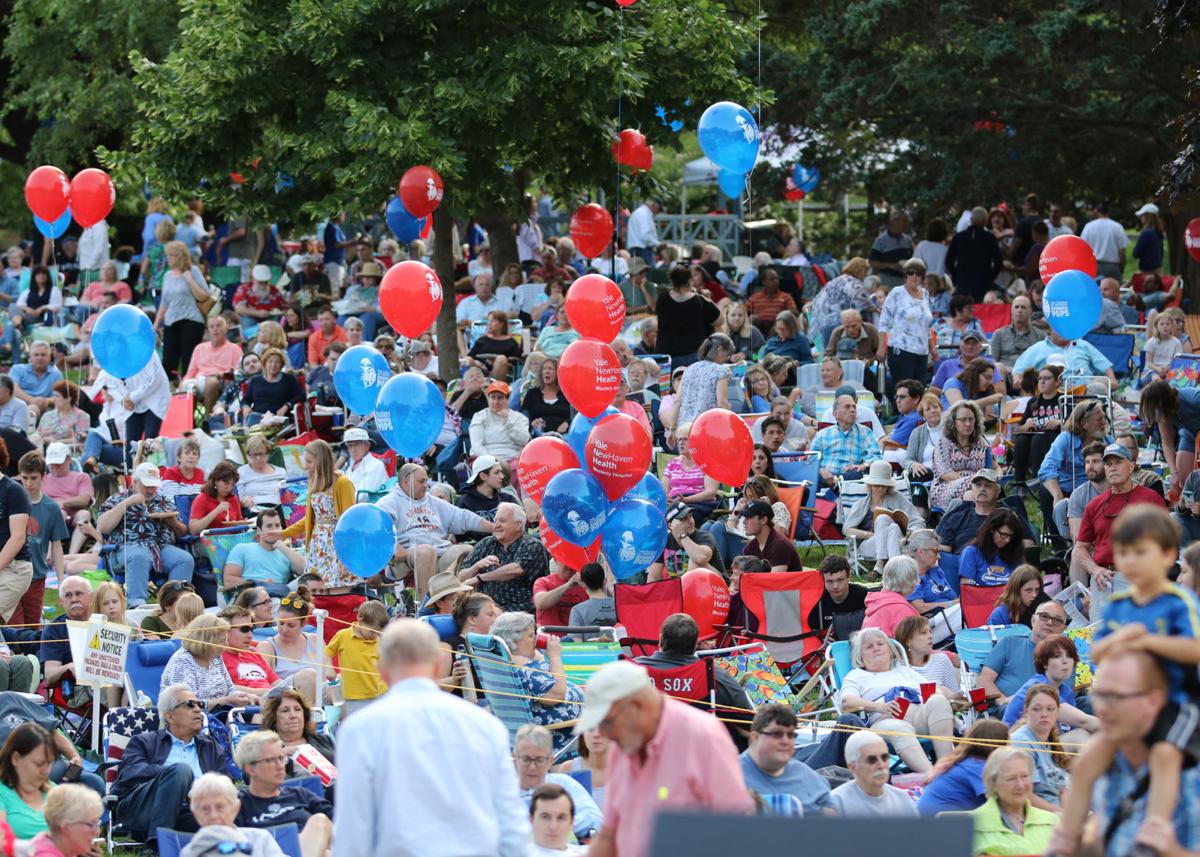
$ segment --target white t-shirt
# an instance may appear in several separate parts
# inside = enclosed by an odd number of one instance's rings
[[[238,488],[240,496],[249,499],[253,504],[274,505],[280,503],[280,490],[287,477],[286,469],[272,465],[270,473],[263,474],[255,472],[249,463],[238,467]]]
[[[866,794],[855,781],[849,781],[831,791],[831,800],[838,815],[847,818],[878,817],[905,817],[918,815],[916,804],[905,791],[889,784],[884,784],[882,794],[877,797]]]
[[[354,485],[356,491],[376,491],[387,481],[388,477],[386,467],[382,461],[369,453],[356,464],[348,462],[345,473]]]
[[[842,698],[853,696],[872,702],[881,701],[890,690],[897,687],[906,687],[919,694],[920,685],[925,680],[910,667],[898,664],[891,669],[883,672],[873,672],[858,668],[854,669],[846,676],[841,690]],[[869,717],[870,722],[880,719],[883,715],[873,712]]]
[[[1084,227],[1080,236],[1092,249],[1098,262],[1118,263],[1119,251],[1128,245],[1129,240],[1122,225],[1111,218],[1105,217],[1098,217],[1088,222]]]

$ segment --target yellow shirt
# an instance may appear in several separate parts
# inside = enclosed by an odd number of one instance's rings
[[[378,638],[367,640],[355,635],[352,628],[344,628],[336,633],[326,648],[326,655],[331,658],[337,657],[342,678],[343,693],[346,700],[370,700],[384,694],[387,689],[378,672]]]

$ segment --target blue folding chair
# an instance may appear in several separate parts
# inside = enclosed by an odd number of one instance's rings
[[[1113,365],[1114,374],[1119,378],[1128,376],[1133,370],[1133,357],[1135,350],[1135,338],[1132,334],[1124,333],[1111,334],[1095,333],[1090,333],[1082,337],[1103,354]]]
[[[172,640],[130,642],[125,669],[126,687],[131,702],[136,700],[139,691],[145,694],[153,704],[157,703],[161,680],[167,661],[181,646],[180,640]]]
[[[179,857],[183,849],[196,834],[192,832],[183,832],[161,827],[156,830],[159,857]],[[289,857],[303,857],[298,828],[293,822],[288,824],[265,828],[272,834],[281,851]]]

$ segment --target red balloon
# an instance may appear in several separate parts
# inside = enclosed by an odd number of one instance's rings
[[[615,352],[607,343],[586,339],[579,339],[567,346],[560,359],[558,369],[559,384],[568,401],[581,413],[588,418],[595,418],[611,403],[618,390],[621,377],[621,367]]]
[[[43,165],[33,170],[27,178],[24,190],[26,201],[33,214],[48,222],[53,222],[63,215],[69,206],[70,185],[66,176],[58,167]]]
[[[638,0],[617,0],[618,5],[622,7],[627,7],[633,5]]]
[[[1039,262],[1039,274],[1042,282],[1047,283],[1056,274],[1066,270],[1079,270],[1091,277],[1095,277],[1097,269],[1095,256],[1090,246],[1080,237],[1070,234],[1054,237],[1043,249]]]
[[[1190,221],[1186,227],[1185,236],[1185,246],[1190,256],[1200,263],[1200,216]]]
[[[395,265],[386,272],[381,282],[378,296],[382,313],[392,327],[405,336],[412,338],[421,334],[435,321],[443,303],[442,287],[436,273],[425,264],[411,259]]]
[[[734,487],[740,486],[746,481],[753,456],[753,440],[749,429],[744,421],[737,415],[728,410],[716,408],[704,412],[693,423],[688,440],[690,453],[697,465],[705,474],[721,483]]]
[[[717,633],[713,626],[723,624],[727,618],[730,606],[730,594],[727,586],[721,575],[711,569],[694,569],[685,573],[680,579],[682,583],[684,611],[697,622],[701,639],[713,636]]]
[[[430,167],[423,165],[409,168],[403,175],[398,188],[399,195],[406,210],[415,218],[420,218],[430,214],[435,210],[443,199],[444,191],[442,179],[438,173]]]
[[[652,457],[652,439],[641,424],[634,418],[622,412],[604,418],[593,427],[588,435],[585,448],[588,468],[599,480],[609,500],[615,501],[625,495],[629,490],[640,482],[650,468]]]
[[[613,220],[608,211],[596,203],[589,203],[582,206],[574,212],[569,223],[569,234],[581,254],[588,259],[598,257],[613,239]]]
[[[630,165],[636,170],[648,171],[652,168],[654,152],[653,146],[646,145],[635,153],[633,163]]]
[[[788,176],[785,180],[785,198],[790,201],[797,201],[801,200],[806,196],[806,192],[796,186],[792,177]]]
[[[75,175],[70,184],[70,195],[69,202],[74,220],[85,228],[92,226],[104,219],[112,211],[116,195],[115,188],[110,178],[104,171],[94,168],[88,168]]]
[[[432,216],[428,216],[423,219],[423,226],[419,237],[423,240],[427,240],[432,232]]]
[[[545,488],[549,481],[562,470],[582,467],[575,452],[563,439],[547,436],[542,436],[534,439],[524,447],[518,460],[517,471],[520,486],[525,495],[537,503],[541,503]]]
[[[571,569],[577,571],[581,569],[584,564],[596,561],[601,551],[601,540],[598,536],[596,540],[589,548],[582,548],[563,539],[550,528],[545,518],[542,518],[539,524],[539,535],[542,542],[547,551],[551,556]]]
[[[574,281],[569,288],[565,300],[565,310],[572,326],[584,338],[610,342],[620,334],[624,324],[626,313],[626,302],[619,288],[612,280],[599,274],[588,274]]]
[[[619,141],[613,144],[613,153],[618,163],[641,169],[649,168],[641,166],[646,161],[646,154],[644,150],[648,148],[646,138],[641,132],[631,129],[626,129],[620,132]]]

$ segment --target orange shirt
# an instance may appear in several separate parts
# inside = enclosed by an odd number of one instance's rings
[[[307,341],[307,360],[310,367],[320,366],[324,361],[324,349],[333,342],[348,342],[345,330],[339,325],[335,325],[333,333],[330,337],[326,338],[320,327],[313,331]]]

